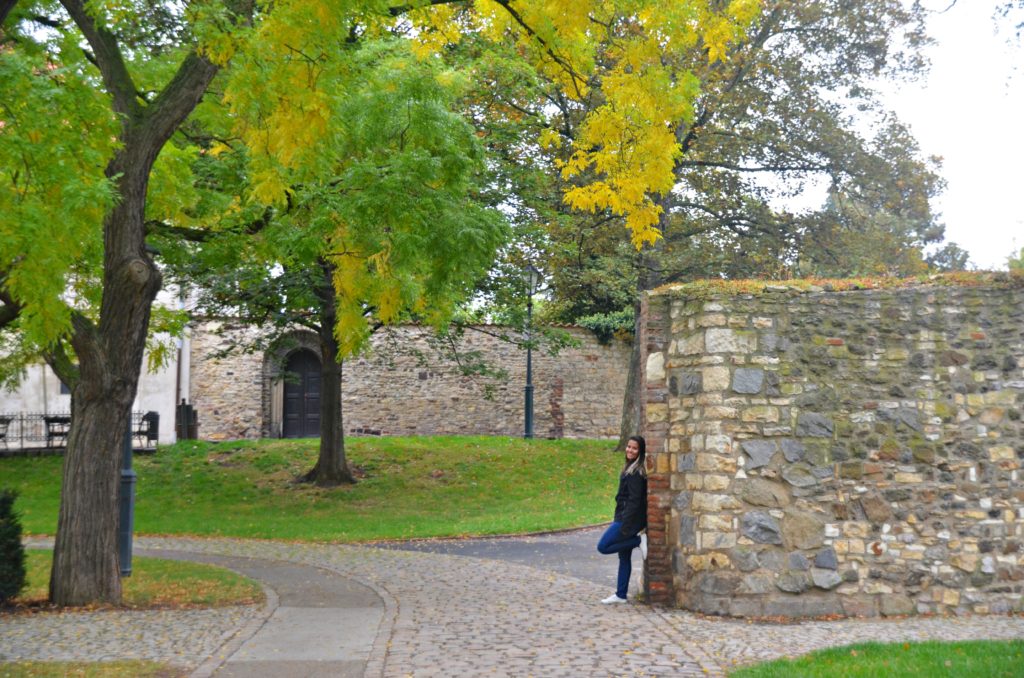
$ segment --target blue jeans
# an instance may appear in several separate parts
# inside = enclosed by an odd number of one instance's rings
[[[632,550],[640,545],[640,538],[637,534],[627,537],[621,533],[621,522],[613,522],[604,533],[597,544],[597,550],[603,554],[618,553],[619,560],[616,595],[620,598],[626,599],[631,570],[631,556]]]

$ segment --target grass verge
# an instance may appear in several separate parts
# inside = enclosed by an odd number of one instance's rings
[[[294,481],[316,463],[318,440],[268,440],[219,443],[186,440],[147,456],[136,456],[134,466],[138,475],[135,528],[141,534],[181,534],[312,541],[362,541],[422,537],[499,534],[566,528],[610,520],[620,458],[609,441],[559,440],[530,440],[496,437],[412,437],[404,438],[357,438],[347,441],[347,457],[361,476],[358,484],[334,488],[322,488]],[[0,476],[20,493],[16,506],[27,534],[53,534],[56,528],[62,459],[58,457],[0,458]]]
[[[729,673],[730,678],[875,678],[879,676],[908,676],[934,678],[1018,678],[1024,675],[1024,641],[1009,641],[924,642],[916,643],[864,643],[818,651],[793,659],[783,659],[742,668]]]
[[[164,664],[142,661],[118,661],[116,662],[31,662],[0,663],[0,678],[182,678],[188,674],[184,671]]]
[[[132,557],[132,575],[122,580],[124,606],[135,608],[181,608],[221,606],[262,603],[265,599],[262,587],[256,582],[229,570],[212,565],[143,557]],[[13,602],[16,607],[31,608],[45,605],[52,559],[52,550],[27,550],[27,587]],[[0,672],[0,678],[7,674]]]

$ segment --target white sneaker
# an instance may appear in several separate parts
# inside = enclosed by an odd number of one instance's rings
[[[640,536],[640,543],[639,547],[643,560],[646,560],[648,555],[648,542],[646,533],[642,533]]]
[[[618,597],[617,594],[614,594],[600,601],[603,604],[613,604],[626,603],[628,599]]]

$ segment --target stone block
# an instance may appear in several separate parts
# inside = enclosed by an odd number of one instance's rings
[[[785,459],[790,462],[798,462],[804,459],[806,452],[806,448],[804,444],[796,440],[787,438],[780,441],[780,445]]]
[[[776,580],[776,587],[779,589],[788,593],[801,593],[807,590],[811,587],[812,583],[810,576],[805,572],[791,570],[782,573]]]
[[[703,472],[713,472],[731,474],[735,473],[737,469],[736,461],[734,458],[712,453],[697,453],[696,458],[696,470]]]
[[[785,467],[782,471],[781,475],[786,481],[795,487],[804,488],[813,486],[818,484],[819,480],[815,475],[810,467],[803,463],[799,463]]]
[[[797,552],[792,552],[788,555],[789,569],[804,571],[810,569],[810,562],[803,553],[796,551]]]
[[[804,594],[799,596],[780,595],[764,600],[764,612],[766,616],[776,616],[796,618],[835,616],[842,613],[842,607],[837,595],[825,594],[821,597]]]
[[[697,576],[697,588],[702,592],[714,595],[729,596],[735,593],[739,588],[741,584],[741,579],[735,573],[721,572],[707,572]]]
[[[696,457],[695,453],[690,453],[688,454],[681,454],[677,456],[677,466],[676,470],[679,472],[685,472],[693,470],[695,467]]]
[[[749,458],[749,462],[745,464],[745,468],[750,469],[755,469],[767,465],[777,450],[777,445],[775,441],[771,440],[746,440],[741,443],[742,448]]]
[[[657,423],[666,421],[668,417],[668,405],[663,403],[648,403],[646,406],[646,419],[648,423]]]
[[[736,534],[731,532],[700,532],[700,549],[706,549],[717,550],[730,549],[736,546],[737,540]]]
[[[704,392],[713,391],[722,391],[729,388],[730,380],[730,372],[728,367],[718,366],[704,367],[701,373],[702,387]]]
[[[679,541],[681,546],[696,547],[696,517],[689,515],[681,515],[679,518]]]
[[[760,392],[764,383],[764,370],[753,368],[738,368],[733,372],[732,389],[735,393],[748,394],[756,394]]]
[[[750,572],[759,568],[758,557],[758,553],[746,547],[734,547],[729,553],[732,561],[741,572]]]
[[[877,606],[877,598],[874,596],[861,595],[853,594],[855,595],[842,596],[841,603],[843,614],[853,617],[874,617],[878,615]]]
[[[731,561],[725,554],[719,553],[713,554],[702,554],[687,556],[686,562],[690,569],[696,572],[723,569],[729,567]]]
[[[758,564],[762,567],[773,572],[781,572],[787,569],[788,565],[788,555],[784,552],[778,549],[766,549],[757,554]]]
[[[707,353],[748,353],[756,350],[757,341],[755,333],[751,332],[721,328],[710,328],[705,331],[705,349]]]
[[[676,349],[681,355],[692,355],[704,353],[705,344],[703,332],[698,332],[677,340]]]
[[[789,549],[813,549],[822,546],[824,541],[824,531],[825,521],[817,514],[797,509],[789,506],[785,511],[781,526],[781,530],[784,542]]]
[[[819,437],[833,437],[835,430],[835,424],[831,419],[821,414],[810,412],[803,412],[798,415],[796,433],[798,436]]]
[[[763,602],[760,597],[751,597],[749,598],[731,598],[729,601],[729,615],[739,617],[759,617],[764,616]]]
[[[663,352],[656,352],[648,355],[646,366],[646,376],[648,383],[662,381],[666,378],[665,367],[665,356]]]
[[[885,499],[875,492],[872,492],[861,497],[859,500],[860,505],[866,517],[873,523],[885,523],[891,521],[893,517],[891,506]]]
[[[742,584],[738,592],[740,593],[761,595],[773,592],[775,589],[775,576],[766,574],[747,574],[742,579]]]
[[[782,544],[782,533],[778,522],[766,512],[760,511],[753,511],[743,514],[740,520],[740,530],[742,534],[757,543]]]
[[[741,416],[741,420],[745,422],[755,422],[778,423],[780,415],[778,407],[767,405],[759,405],[745,408],[742,412]]]
[[[726,475],[721,475],[709,474],[704,476],[703,481],[703,486],[705,490],[712,491],[721,491],[727,489],[732,480],[730,476]]]
[[[696,513],[705,512],[712,512],[716,513],[725,510],[733,510],[742,508],[742,504],[737,499],[730,495],[701,492],[694,492],[692,502],[692,510]]]
[[[683,371],[679,371],[670,376],[669,388],[672,395],[681,396],[695,395],[702,391],[702,376],[700,372]]]
[[[838,561],[834,548],[828,547],[816,553],[814,560],[815,567],[834,570],[837,570],[838,566]]]
[[[989,448],[989,457],[991,461],[1015,460],[1016,456],[1012,447],[1008,445],[998,445]]]
[[[698,525],[702,530],[719,531],[731,531],[733,526],[733,521],[732,517],[728,515],[712,514],[704,514],[698,517]]]
[[[811,568],[811,577],[814,585],[820,589],[830,590],[836,587],[842,582],[842,577],[833,569]]]
[[[741,499],[749,504],[773,508],[780,508],[788,505],[790,501],[786,488],[780,483],[761,478],[747,478],[736,483],[737,492]]]

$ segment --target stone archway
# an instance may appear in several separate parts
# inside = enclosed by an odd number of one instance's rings
[[[261,433],[262,437],[279,438],[285,437],[285,394],[286,388],[285,375],[288,370],[289,360],[294,356],[305,353],[308,359],[315,359],[318,365],[322,359],[317,335],[312,332],[299,330],[290,333],[279,339],[264,353],[262,375],[262,415],[263,425]]]

